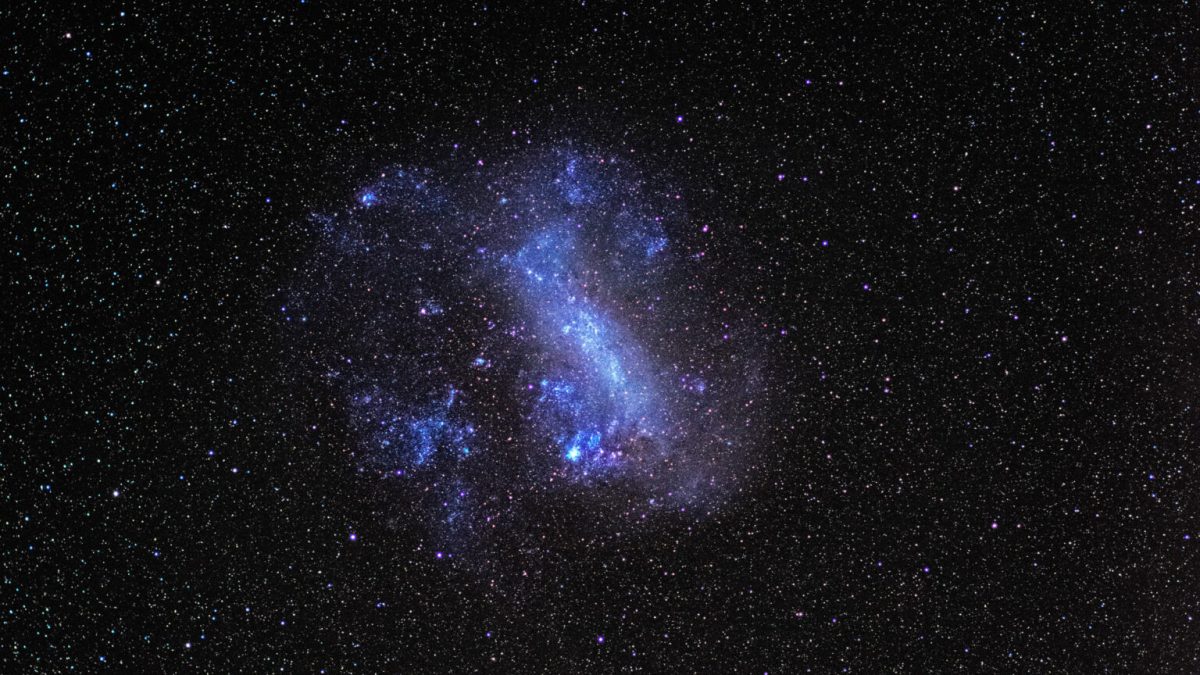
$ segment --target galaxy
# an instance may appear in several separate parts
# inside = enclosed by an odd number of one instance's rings
[[[524,150],[510,158],[470,163],[451,152],[438,169],[388,166],[328,211],[313,213],[307,224],[321,241],[279,302],[295,370],[321,372],[352,436],[350,461],[374,480],[381,499],[423,503],[431,545],[473,567],[482,547],[495,553],[548,509],[546,501],[579,500],[580,526],[620,537],[623,528],[643,533],[651,521],[715,509],[741,479],[733,465],[752,456],[768,388],[761,367],[770,345],[752,340],[730,344],[733,328],[751,320],[737,311],[711,316],[680,284],[690,266],[705,265],[703,244],[712,229],[691,217],[680,194],[646,176],[629,156],[564,146]],[[697,319],[719,327],[720,331],[675,335]]]
[[[831,2],[669,3],[581,0],[541,3],[222,1],[203,3],[14,3],[0,10],[0,95],[5,324],[0,341],[0,673],[1200,673],[1200,379],[1200,235],[1195,3]]]

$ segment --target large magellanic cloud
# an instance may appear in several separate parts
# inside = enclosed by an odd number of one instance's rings
[[[568,502],[607,520],[612,530],[702,509],[713,510],[736,482],[756,433],[748,405],[761,391],[759,364],[753,354],[730,344],[727,327],[737,314],[717,318],[689,283],[690,270],[706,264],[703,251],[681,242],[705,227],[685,210],[683,195],[646,178],[641,168],[612,155],[569,148],[535,151],[505,162],[423,168],[391,167],[368,179],[345,203],[311,219],[321,242],[281,307],[292,335],[297,367],[318,369],[335,395],[354,443],[353,462],[388,486],[391,496],[426,511],[434,535],[465,550],[481,540],[493,541]]]

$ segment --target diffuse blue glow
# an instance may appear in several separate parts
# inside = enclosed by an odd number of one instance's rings
[[[401,204],[407,209],[431,212],[445,210],[449,202],[441,192],[432,188],[427,172],[411,169],[398,168],[385,171],[372,183],[361,190],[357,198],[360,205],[369,209],[375,207],[386,207],[392,204]]]
[[[476,434],[474,425],[462,419],[454,408],[460,392],[452,386],[445,398],[437,403],[406,410],[392,397],[368,393],[352,400],[361,410],[359,415],[373,427],[372,437],[377,448],[383,452],[390,468],[395,465],[407,468],[419,468],[437,458],[442,450],[448,455],[463,458],[470,454],[470,439]]]
[[[604,307],[581,281],[589,277],[588,247],[581,238],[582,229],[569,214],[560,214],[529,235],[520,248],[504,260],[512,282],[543,340],[543,347],[557,363],[570,363],[570,369],[552,368],[541,381],[533,419],[552,437],[566,463],[591,471],[618,465],[627,442],[654,436],[654,427],[665,419],[667,413],[656,401],[646,361],[631,336],[617,326]],[[576,157],[567,160],[565,170],[555,181],[568,205],[578,206],[597,194]],[[648,256],[660,252],[667,244],[652,235],[646,245]],[[630,218],[629,223],[646,222]]]

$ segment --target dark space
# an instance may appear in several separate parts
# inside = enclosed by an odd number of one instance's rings
[[[11,3],[0,10],[5,308],[0,385],[0,668],[6,672],[1190,673],[1200,671],[1200,457],[1196,442],[1200,319],[1197,11],[1192,2],[543,3],[343,3],[297,0],[274,3]]]

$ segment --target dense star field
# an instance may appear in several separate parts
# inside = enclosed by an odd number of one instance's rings
[[[729,672],[1190,673],[1200,671],[1200,384],[1196,9],[1193,3],[764,3],[685,5],[604,2],[367,4],[297,2],[61,7],[27,3],[0,8],[5,317],[0,388],[0,670],[7,672]]]

